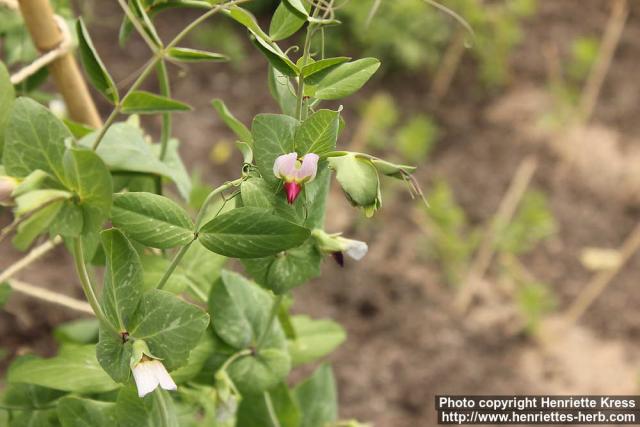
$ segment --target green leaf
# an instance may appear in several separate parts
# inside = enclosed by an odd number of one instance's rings
[[[5,130],[9,121],[15,97],[15,92],[10,80],[10,75],[4,63],[0,62],[0,160],[2,157],[5,135]]]
[[[296,338],[289,341],[288,347],[292,360],[293,367],[312,362],[334,351],[346,338],[346,331],[337,323],[328,319],[314,320],[307,316],[292,316],[293,327],[296,332]]]
[[[218,336],[228,344],[237,349],[241,349],[256,345],[259,337],[263,334],[274,299],[267,292],[237,273],[223,270],[220,279],[213,285],[209,302],[209,311],[212,316],[212,325]],[[279,344],[283,344],[284,335],[280,336],[281,330],[275,325],[269,335],[273,334]]]
[[[200,373],[215,351],[216,347],[212,333],[205,333],[202,339],[190,353],[188,363],[182,367],[174,371],[171,375],[175,382],[178,384],[184,383],[190,381]]]
[[[66,237],[77,237],[81,235],[84,227],[83,209],[72,200],[65,200],[62,204],[60,211],[56,216],[50,227],[49,232],[53,235],[60,235]]]
[[[24,407],[28,408],[37,407],[45,407],[63,396],[65,392],[31,384],[19,383],[7,384],[0,396],[0,402],[15,407]],[[17,364],[23,363],[33,357],[31,356],[23,356],[12,363]]]
[[[301,417],[300,409],[298,404],[294,399],[285,382],[280,384],[268,391],[273,407],[276,416],[281,427],[298,427],[300,423]],[[264,394],[244,395],[238,411],[237,427],[273,427]]]
[[[184,258],[181,264],[182,268],[186,271],[189,278],[196,283],[199,288],[208,296],[211,287],[220,275],[223,267],[226,262],[227,258],[218,254],[212,252],[208,250],[198,241],[194,241]]]
[[[12,240],[12,244],[19,250],[24,251],[32,244],[36,237],[45,231],[55,219],[63,204],[63,201],[58,201],[39,210],[33,214],[19,225],[16,235]]]
[[[247,10],[238,6],[234,5],[230,7],[221,9],[223,10],[221,11],[245,27],[253,34],[257,37],[265,41],[270,41],[269,36],[262,30],[257,22],[256,18]]]
[[[220,117],[229,128],[235,133],[239,140],[247,143],[252,144],[253,142],[251,131],[229,111],[227,107],[223,101],[219,99],[212,100],[212,105],[217,112]]]
[[[7,302],[12,292],[11,286],[7,283],[6,282],[4,283],[0,283],[0,309],[2,309]]]
[[[288,38],[299,30],[303,26],[307,19],[299,17],[296,13],[291,12],[284,2],[281,2],[274,13],[269,28],[269,34],[272,40],[276,41]]]
[[[294,136],[299,123],[295,118],[286,115],[266,114],[260,114],[255,117],[252,124],[252,132],[254,143],[254,150],[257,166],[263,179],[275,187],[279,183],[279,179],[273,174],[273,166],[277,157],[283,154],[289,153],[294,151]]]
[[[270,389],[286,378],[291,368],[291,363],[289,355],[285,349],[267,347],[261,349],[255,354],[241,358],[234,363],[228,368],[228,372],[234,383],[242,394],[253,394],[262,392]]]
[[[15,217],[20,217],[25,214],[44,207],[57,201],[62,201],[67,200],[73,197],[73,194],[67,191],[50,189],[46,189],[42,190],[36,190],[28,192],[16,198],[16,207],[14,210]]]
[[[112,229],[101,232],[102,240],[106,261],[104,284],[102,295],[102,305],[106,316],[113,326],[117,328],[122,332],[128,331],[127,327],[136,311],[139,302],[141,298],[143,281],[143,271],[138,254],[126,237],[118,229]]]
[[[144,290],[155,289],[169,267],[171,263],[171,260],[161,255],[148,254],[144,254],[141,258],[144,271]],[[167,281],[163,289],[174,294],[180,294],[186,290],[189,286],[195,286],[194,282],[188,275],[186,270],[179,264]]]
[[[185,245],[194,239],[193,223],[187,213],[174,202],[166,197],[150,193],[140,192],[122,193],[114,195],[114,205],[112,211],[112,222],[135,240],[147,246],[164,249]]]
[[[143,2],[143,0],[134,0],[129,3],[130,9],[140,18],[139,21],[141,21],[142,27],[145,32],[151,39],[156,47],[162,47],[162,42],[158,34],[152,21],[146,11],[145,6],[146,2]]]
[[[253,44],[257,47],[266,58],[271,65],[285,75],[292,77],[299,75],[299,69],[285,54],[266,41],[259,37],[254,36],[252,39]]]
[[[96,231],[108,217],[111,209],[113,189],[110,172],[102,160],[95,152],[85,149],[71,148],[65,152],[63,162],[65,169],[65,179],[67,187],[74,191],[78,197],[77,203],[83,210],[84,225],[83,232]]]
[[[115,415],[115,404],[113,403],[92,400],[69,396],[61,399],[57,406],[58,414],[62,427],[113,427],[117,422]]]
[[[115,389],[119,386],[107,375],[97,362],[94,344],[85,346],[63,346],[56,357],[47,359],[35,358],[11,367],[7,376],[7,381],[11,383],[26,383],[59,390],[80,393],[97,393],[110,391]]]
[[[80,319],[65,323],[56,327],[53,332],[55,339],[62,344],[87,344],[96,343],[98,338],[99,324],[96,319]]]
[[[64,124],[65,124],[75,138],[79,139],[95,131],[95,129],[85,124],[74,121],[69,119],[63,119]]]
[[[303,416],[300,427],[314,427],[327,425],[333,422],[337,419],[337,394],[335,380],[330,365],[326,364],[321,366],[305,381],[297,386],[294,390],[294,394],[301,408]]]
[[[116,409],[117,427],[178,427],[176,413],[176,409],[172,399],[166,392],[162,391],[162,404],[160,403],[156,392],[141,399],[138,396],[134,386],[124,386],[119,392],[116,401]]]
[[[302,0],[282,0],[282,3],[286,5],[292,11],[300,16],[305,18],[309,16],[308,12]]]
[[[374,58],[365,58],[351,62],[344,63],[335,67],[329,68],[315,74],[308,78],[308,82],[315,87],[312,96],[318,99],[326,100],[339,99],[348,96],[360,89],[370,78],[380,66],[380,61]]]
[[[236,273],[223,270],[220,280],[213,286],[209,300],[209,309],[212,316],[213,328],[221,339],[238,350],[255,347],[268,326],[268,320],[274,300],[265,290]],[[282,380],[290,370],[290,359],[286,349],[286,340],[279,322],[273,322],[261,343],[261,348],[253,352],[251,356],[244,357],[233,363],[229,369],[229,373],[235,383],[242,392],[259,392],[270,388]]]
[[[185,201],[189,201],[192,189],[191,177],[185,166],[179,153],[179,141],[172,137],[168,142],[167,150],[165,154],[165,157],[162,163],[167,167],[170,172],[170,178],[175,184],[180,194]],[[152,150],[156,157],[160,159],[161,144],[152,144]]]
[[[332,58],[328,58],[319,60],[306,65],[302,68],[301,73],[305,79],[319,72],[343,63],[350,61],[352,59],[349,57],[336,57]]]
[[[285,294],[295,287],[300,285],[320,275],[320,266],[323,256],[318,251],[313,243],[309,241],[300,246],[285,251],[275,256],[265,258],[253,259],[244,259],[241,261],[251,276],[261,285],[277,294]]]
[[[189,111],[193,108],[184,103],[170,98],[144,91],[134,91],[129,94],[123,99],[121,111],[124,114],[153,114],[171,112],[178,112]]]
[[[209,316],[199,308],[182,300],[167,292],[158,290],[152,290],[143,295],[138,311],[129,330],[131,337],[146,341],[153,355],[161,359],[167,370],[173,370],[185,364],[191,351],[198,343],[209,322]]]
[[[37,169],[44,171],[62,182],[64,181],[64,169],[62,161],[65,149],[65,140],[72,137],[68,130],[63,123],[44,107],[31,99],[21,97],[15,101],[10,119],[5,134],[5,145],[3,155],[3,164],[8,175],[20,178],[24,178]]]
[[[276,101],[280,107],[283,114],[293,117],[295,116],[297,105],[297,101],[295,91],[289,77],[285,75],[271,66],[269,66],[268,79],[269,90],[272,96]]]
[[[339,127],[339,112],[328,110],[319,110],[303,121],[296,131],[295,136],[295,151],[301,156],[307,153],[314,153],[322,156],[330,152],[335,150]]]
[[[133,352],[131,340],[124,342],[122,336],[115,334],[105,326],[101,324],[99,332],[99,341],[96,350],[97,358],[100,365],[109,376],[115,381],[121,383],[126,383],[129,379],[131,375],[130,360]]]
[[[78,39],[80,56],[88,77],[94,87],[109,101],[115,105],[119,100],[119,96],[117,88],[112,78],[106,69],[95,49],[83,20],[79,17],[76,28]]]
[[[158,160],[159,144],[152,145],[147,143],[141,129],[127,123],[116,123],[109,128],[97,150],[98,154],[113,172],[128,172],[145,173],[164,176],[176,182],[182,196],[188,198],[190,191],[190,183],[177,154],[177,140],[170,140],[166,158],[164,163]],[[90,148],[98,133],[94,132],[81,140],[80,145]]]
[[[225,55],[206,51],[188,48],[175,47],[169,49],[167,52],[168,57],[176,61],[189,63],[200,62],[210,62],[212,61],[217,62],[228,61],[229,57]]]
[[[280,191],[276,192],[264,179],[256,177],[252,177],[245,180],[241,185],[241,193],[242,205],[246,207],[255,207],[269,209],[272,213],[276,214],[286,220],[301,225],[305,225],[306,215],[304,200],[300,198],[292,205],[288,204],[283,192]]]
[[[299,226],[272,214],[269,210],[251,207],[243,207],[234,209],[218,216],[203,226],[199,234],[200,241],[207,249],[225,256],[237,258],[257,258],[275,254],[287,249],[298,246],[308,238],[310,233],[308,229]]]

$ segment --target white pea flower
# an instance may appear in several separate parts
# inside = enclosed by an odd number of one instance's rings
[[[316,245],[321,252],[332,255],[333,257],[340,266],[344,266],[344,258],[343,254],[345,254],[357,261],[361,260],[368,252],[368,247],[367,243],[362,241],[341,237],[340,233],[333,234],[329,234],[319,229],[312,230],[312,236],[316,241]]]
[[[177,390],[177,386],[169,374],[162,362],[157,358],[152,356],[146,343],[142,340],[136,340],[133,344],[133,352],[130,364],[138,392],[139,397],[143,397],[160,387],[165,390],[173,391]]]
[[[150,358],[146,356],[143,356],[142,360],[132,368],[134,379],[138,390],[138,394],[141,398],[154,391],[157,387],[161,387],[162,389],[172,391],[177,390],[177,386],[160,360]]]

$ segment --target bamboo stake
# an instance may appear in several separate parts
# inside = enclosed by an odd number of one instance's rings
[[[8,281],[9,286],[15,291],[35,298],[50,303],[66,307],[79,312],[94,315],[90,305],[83,301],[39,287],[30,284],[25,282],[14,279]]]
[[[535,156],[529,156],[521,162],[512,180],[510,185],[501,202],[495,215],[487,228],[477,253],[470,267],[465,285],[458,294],[455,303],[456,308],[461,312],[465,312],[477,290],[478,284],[485,274],[489,267],[495,251],[496,235],[500,227],[510,222],[537,168],[537,160]]]
[[[48,65],[49,70],[54,79],[55,83],[65,102],[71,119],[96,128],[102,127],[102,121],[78,66],[72,53],[68,52]],[[56,48],[64,41],[64,37],[54,17],[53,11],[48,0],[20,0],[18,1],[23,18],[35,45],[40,52],[45,53]]]
[[[579,120],[585,123],[589,121],[597,102],[603,84],[611,64],[616,49],[619,43],[629,12],[627,0],[616,0],[613,4],[610,16],[604,33],[602,37],[600,51],[583,89],[578,110]]]
[[[58,236],[51,240],[49,240],[41,245],[34,248],[24,257],[12,264],[0,273],[0,283],[4,282],[23,269],[53,249],[62,242],[62,238]]]
[[[595,275],[589,283],[585,287],[571,305],[566,311],[564,317],[568,324],[573,324],[581,317],[592,304],[604,291],[607,287],[635,253],[640,249],[640,225],[639,223],[623,243],[619,250],[621,260],[614,269],[603,271]]]

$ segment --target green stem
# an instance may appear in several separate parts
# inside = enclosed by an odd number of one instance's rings
[[[256,344],[256,349],[260,349],[269,333],[272,327],[274,321],[277,316],[279,310],[282,302],[284,300],[284,296],[285,295],[281,294],[276,296],[274,300],[266,327],[263,331]]]
[[[96,295],[94,286],[92,285],[90,277],[88,273],[84,259],[84,251],[81,238],[74,238],[73,244],[75,265],[78,276],[81,282],[82,288],[87,299],[93,311],[100,323],[109,326],[112,330],[118,334],[120,333],[115,326],[108,321],[99,303]]]
[[[211,203],[216,196],[230,188],[240,185],[245,178],[239,178],[235,180],[227,182],[213,190],[207,197],[202,205],[196,218],[195,225],[195,229],[197,233],[206,214],[208,205]]]
[[[230,6],[240,4],[250,0],[235,0],[219,5],[208,11],[193,21],[186,27],[166,46],[166,50],[174,47],[192,30],[211,16],[217,13],[223,9]]]
[[[139,22],[138,17],[133,14],[128,5],[124,0],[117,0],[126,15],[132,24],[148,46],[155,54],[159,47],[149,36],[141,23]]]
[[[176,255],[160,280],[156,288],[160,290],[164,288],[168,280],[175,270],[188,250],[195,239],[180,248],[180,249]]]
[[[98,148],[104,137],[107,131],[120,113],[122,108],[122,103],[120,102],[115,105],[114,109],[105,122],[94,142],[92,148],[94,151]],[[129,89],[123,98],[124,100],[131,93],[139,88],[140,86],[148,76],[161,58],[162,57],[156,55],[152,58],[139,76]]]
[[[281,427],[281,425],[278,419],[273,402],[270,395],[268,391],[264,391],[263,393],[265,401],[266,406],[269,414],[270,420],[273,425],[273,427]]]
[[[245,349],[235,353],[228,359],[227,360],[220,369],[220,371],[225,371],[237,360],[242,357],[248,356],[252,353],[250,349]]]
[[[195,284],[190,281],[188,283],[189,290],[193,293],[191,294],[195,295],[201,302],[206,303],[208,302],[208,298],[206,294]]]
[[[161,148],[159,158],[160,161],[164,161],[167,152],[168,144],[171,134],[172,124],[171,117],[171,113],[165,113],[162,117],[161,140]],[[170,98],[171,96],[170,81],[169,80],[165,60],[160,60],[157,65],[157,74],[161,95]]]
[[[309,58],[311,41],[316,25],[310,22],[307,27],[304,44],[302,60],[301,65],[301,69],[306,65]],[[298,89],[296,111],[296,117],[298,120],[302,120],[302,111],[304,96],[304,80],[302,75],[298,75]],[[311,16],[316,17],[319,10],[316,6],[316,8]]]
[[[160,409],[161,427],[168,427],[171,425],[169,412],[166,400],[165,399],[165,395],[161,388],[157,388],[154,393],[154,399]]]
[[[203,22],[208,18],[224,8],[229,6],[246,2],[250,0],[236,0],[214,7],[205,13],[192,22],[179,33],[166,47],[160,51],[154,48],[154,56],[131,87],[129,89],[123,99],[138,88],[157,64],[163,57],[168,50],[174,47],[192,30],[198,25]],[[117,103],[114,109],[105,123],[93,144],[93,151],[97,149],[104,137],[108,129],[121,111],[121,103]],[[140,34],[145,34],[143,30]],[[129,9],[127,8],[125,12]]]

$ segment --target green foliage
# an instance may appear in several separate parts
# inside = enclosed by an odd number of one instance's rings
[[[381,1],[373,18],[362,11],[371,9],[376,0],[368,0],[357,2],[350,2],[340,9],[337,17],[347,24],[326,39],[331,49],[340,49],[346,39],[352,39],[356,47],[366,54],[382,58],[389,68],[404,69],[416,73],[425,68],[433,71],[441,62],[443,53],[460,32],[466,31],[451,17],[424,1],[416,0],[398,0],[390,2]],[[535,12],[536,0],[514,0],[486,3],[463,0],[450,0],[442,3],[465,19],[475,34],[462,34],[470,53],[478,63],[481,81],[490,88],[505,83],[508,77],[508,61],[510,54],[522,39],[521,21]]]
[[[151,193],[134,192],[117,194],[114,198],[114,204],[112,212],[112,221],[115,226],[119,227],[135,240],[147,246],[164,249],[185,245],[194,239],[193,223],[186,212],[173,201],[165,197]]]
[[[2,402],[12,408],[0,412],[0,424],[9,419],[12,427],[25,425],[46,427],[125,426],[250,426],[317,427],[337,420],[337,394],[332,371],[326,364],[293,390],[286,384],[290,369],[325,358],[343,342],[347,334],[336,322],[289,315],[290,291],[318,275],[325,252],[311,236],[312,229],[322,233],[332,170],[350,201],[370,215],[381,206],[380,175],[406,180],[415,168],[388,162],[367,154],[336,151],[338,136],[345,124],[338,110],[322,108],[322,102],[351,96],[369,80],[381,65],[377,58],[325,57],[324,50],[311,49],[329,26],[337,24],[332,11],[315,11],[307,1],[287,0],[278,4],[267,35],[249,9],[215,0],[130,0],[119,32],[122,44],[137,30],[156,50],[128,91],[120,94],[106,66],[98,56],[82,18],[76,23],[79,51],[89,82],[115,107],[102,129],[93,129],[67,119],[66,123],[32,98],[15,99],[7,68],[0,65],[0,145],[3,180],[12,186],[7,197],[19,222],[13,243],[24,250],[41,234],[61,238],[73,255],[78,278],[96,317],[57,326],[53,334],[61,346],[57,356],[46,359],[27,355],[11,363]],[[138,90],[159,63],[215,63],[228,57],[203,49],[178,47],[194,26],[188,27],[165,45],[153,23],[158,13],[180,7],[219,12],[248,31],[251,41],[267,60],[269,90],[282,110],[281,114],[257,114],[249,129],[232,114],[221,99],[212,103],[221,120],[235,133],[243,159],[241,176],[214,189],[198,180],[194,187],[179,152],[179,142],[171,136],[173,113],[190,110],[191,106],[171,98],[169,75],[158,67],[160,94]],[[273,172],[276,157],[295,152],[299,160],[309,152],[320,156],[316,169],[285,183]],[[137,114],[162,114],[162,131],[159,144],[142,128]],[[306,41],[298,58],[294,49],[283,50],[278,43],[304,28]],[[240,259],[252,280],[222,269],[228,257]],[[402,140],[424,139],[425,130],[421,123],[412,123]],[[282,187],[300,189],[299,197],[288,201]],[[104,266],[103,280],[96,286],[96,272],[89,264]],[[234,42],[223,23],[218,40]],[[184,201],[175,201],[168,180],[174,184]],[[13,19],[0,24],[18,31]],[[116,122],[118,114],[130,114],[126,122]],[[4,302],[6,285],[0,287],[0,306]],[[418,150],[409,142],[405,150]],[[36,86],[27,80],[22,87]],[[12,54],[15,40],[8,43]]]
[[[496,245],[499,251],[515,254],[522,254],[532,249],[542,240],[552,235],[555,231],[556,227],[554,218],[548,207],[548,203],[545,195],[539,192],[530,191],[525,194],[516,214],[512,221],[507,225],[502,227],[497,234],[497,241]]]
[[[445,278],[448,283],[454,285],[459,285],[464,278],[472,254],[478,242],[478,234],[470,229],[464,211],[456,202],[452,191],[445,181],[437,181],[429,192],[429,217],[432,224],[429,228],[431,234],[428,243],[428,253],[440,263]]]
[[[57,390],[80,393],[96,393],[110,391],[116,389],[117,385],[105,372],[100,366],[96,358],[94,344],[84,346],[64,346],[56,357],[47,359],[31,357],[16,361],[9,371],[7,377],[8,383],[24,383]]]
[[[121,112],[125,114],[154,114],[168,112],[180,112],[192,110],[190,106],[186,104],[166,97],[143,91],[134,91],[129,94],[123,99],[122,104]]]
[[[530,333],[536,330],[544,316],[553,310],[557,305],[556,300],[549,286],[541,282],[532,281],[521,283],[516,291],[516,300],[519,308],[525,320],[525,327]]]
[[[113,80],[99,56],[93,45],[87,29],[82,19],[79,19],[77,23],[77,35],[79,43],[79,52],[88,77],[95,88],[108,100],[114,104],[119,103],[119,94],[116,86]]]
[[[303,415],[300,427],[312,427],[330,424],[337,419],[337,394],[335,381],[331,367],[328,365],[322,365],[306,380],[295,388],[295,396],[301,407]]]
[[[396,132],[395,142],[398,150],[405,160],[417,163],[421,163],[429,154],[435,145],[438,135],[438,129],[433,120],[425,116],[419,115],[411,119]]]

